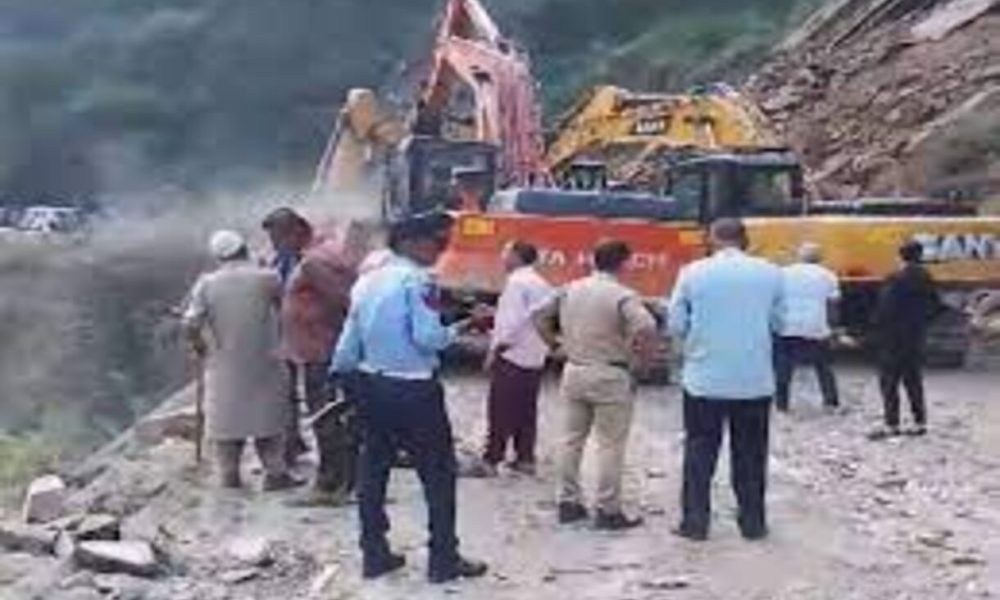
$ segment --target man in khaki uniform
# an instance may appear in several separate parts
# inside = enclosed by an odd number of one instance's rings
[[[283,433],[289,407],[287,400],[288,376],[278,353],[278,332],[277,311],[282,289],[277,274],[251,262],[245,242],[237,232],[219,231],[212,236],[210,250],[219,263],[218,269],[200,277],[192,290],[184,318],[189,341],[198,355],[208,354],[206,413],[206,436],[214,445],[223,487],[240,488],[240,461],[246,440],[252,437],[265,472],[264,491],[284,489],[299,483],[289,476],[284,458]],[[211,343],[206,343],[202,335],[207,331]]]
[[[545,341],[554,346],[560,337],[567,359],[561,387],[561,396],[566,404],[565,433],[560,464],[559,519],[561,523],[570,523],[588,518],[578,476],[585,446],[592,429],[597,437],[599,468],[595,524],[599,529],[618,530],[640,526],[642,519],[624,516],[621,504],[621,484],[626,445],[633,415],[635,383],[632,371],[636,364],[648,362],[656,345],[656,323],[635,292],[621,283],[618,278],[631,256],[631,249],[623,242],[611,241],[598,245],[594,254],[595,273],[568,286],[553,300],[534,315],[535,325]]]

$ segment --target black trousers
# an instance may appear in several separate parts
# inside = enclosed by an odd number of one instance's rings
[[[495,466],[504,460],[509,441],[513,441],[517,462],[523,464],[534,464],[537,432],[537,400],[544,373],[543,369],[525,369],[502,358],[497,358],[492,372],[488,402],[488,437],[483,460]]]
[[[799,365],[813,366],[815,370],[825,405],[833,407],[840,405],[836,380],[832,367],[832,354],[827,341],[795,337],[780,337],[775,340],[774,362],[777,387],[775,399],[776,406],[781,410],[788,410],[790,387],[795,367]]]
[[[743,535],[750,537],[762,535],[767,529],[765,503],[768,451],[770,408],[770,398],[738,400],[706,399],[685,393],[684,404],[685,445],[683,472],[681,529],[687,533],[706,536],[710,525],[711,501],[711,488],[722,438],[724,425],[728,421],[730,437],[732,484],[738,504],[738,523]]]
[[[927,415],[922,372],[923,354],[911,348],[883,348],[879,363],[879,374],[880,386],[883,399],[885,423],[889,428],[898,428],[900,421],[900,383],[906,389],[914,421],[919,426],[926,425]]]
[[[366,560],[380,560],[388,554],[389,546],[386,537],[390,524],[385,509],[386,487],[399,449],[405,449],[412,459],[423,488],[429,517],[431,568],[446,568],[457,559],[458,542],[455,529],[456,511],[456,462],[451,428],[444,401],[444,391],[438,380],[410,381],[374,375],[359,375],[358,380],[358,403],[362,437],[359,492],[361,528],[360,544]]]

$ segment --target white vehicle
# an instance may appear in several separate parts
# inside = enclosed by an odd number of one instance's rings
[[[23,231],[56,234],[67,234],[79,232],[85,227],[86,222],[82,212],[78,209],[70,207],[42,206],[33,206],[26,209],[17,227]]]

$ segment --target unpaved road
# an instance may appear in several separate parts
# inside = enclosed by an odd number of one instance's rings
[[[600,533],[585,526],[561,527],[555,524],[553,496],[554,440],[558,430],[559,404],[553,379],[545,389],[541,414],[541,467],[538,479],[506,475],[494,480],[461,480],[459,491],[460,533],[465,553],[491,562],[489,577],[442,588],[424,582],[424,509],[413,472],[396,471],[391,489],[394,546],[408,554],[409,566],[402,573],[374,583],[361,582],[355,542],[357,527],[354,509],[297,509],[286,506],[290,497],[216,493],[190,467],[190,446],[179,442],[128,454],[76,498],[79,503],[130,512],[125,535],[156,539],[171,555],[175,574],[151,583],[123,577],[80,582],[68,591],[51,586],[70,577],[68,567],[2,555],[9,585],[0,598],[130,598],[175,599],[328,598],[385,600],[446,598],[606,600],[706,599],[934,599],[994,597],[1000,589],[1000,369],[980,367],[961,372],[932,372],[928,378],[931,432],[925,439],[902,438],[874,444],[863,435],[878,423],[879,411],[874,375],[868,367],[853,365],[839,368],[846,413],[828,416],[819,407],[812,377],[802,372],[796,382],[797,395],[791,416],[777,416],[773,426],[770,501],[771,538],[761,543],[745,543],[736,532],[726,459],[721,460],[715,492],[715,524],[710,541],[698,544],[676,539],[668,533],[677,520],[682,436],[677,388],[643,389],[631,441],[626,488],[631,510],[645,515],[647,526],[627,533]],[[448,378],[449,400],[457,433],[472,447],[482,435],[485,381],[468,373]],[[221,582],[235,568],[224,551],[233,539],[249,535],[264,536],[276,550],[276,564],[257,570],[249,581],[232,585]],[[309,596],[318,578],[329,584],[321,594]],[[30,568],[36,569],[34,579],[11,583]],[[101,597],[94,586],[111,591]]]

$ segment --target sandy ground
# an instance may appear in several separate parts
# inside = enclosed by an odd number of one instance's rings
[[[327,598],[387,600],[459,597],[513,600],[550,598],[597,599],[919,599],[986,598],[1000,592],[1000,368],[981,364],[960,372],[939,371],[928,374],[931,432],[926,438],[902,438],[874,444],[863,435],[878,424],[880,412],[873,372],[861,364],[847,364],[839,368],[845,412],[827,415],[820,409],[812,374],[799,373],[792,414],[774,418],[769,502],[772,537],[761,543],[745,543],[736,531],[726,458],[721,461],[715,488],[715,522],[710,541],[700,544],[679,540],[668,533],[677,520],[682,434],[677,387],[642,389],[631,442],[626,487],[630,510],[646,516],[646,527],[625,533],[598,533],[587,525],[559,527],[553,514],[554,459],[560,413],[554,378],[547,384],[541,404],[541,466],[538,478],[507,475],[491,480],[461,480],[459,491],[460,534],[465,553],[489,561],[492,573],[483,580],[435,588],[424,581],[424,508],[413,472],[396,471],[391,489],[394,547],[409,556],[406,570],[376,583],[361,582],[355,544],[357,529],[355,509],[303,509],[286,506],[295,493],[267,496],[254,492],[222,493],[213,490],[204,474],[190,472],[190,446],[179,441],[128,454],[74,500],[83,506],[127,512],[126,536],[155,539],[171,558],[173,574],[152,582],[128,578],[74,579],[68,566],[0,554],[0,598],[102,598],[202,599]],[[477,446],[483,431],[485,380],[472,373],[448,378],[448,396],[456,431],[468,446]],[[223,583],[236,569],[224,549],[245,536],[260,536],[271,543],[277,561],[238,585]]]

